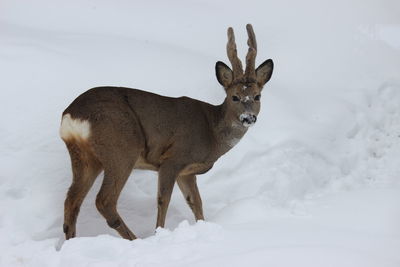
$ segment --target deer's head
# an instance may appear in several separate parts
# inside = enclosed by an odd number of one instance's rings
[[[246,127],[252,126],[256,121],[260,108],[261,92],[264,85],[270,80],[273,70],[273,61],[269,59],[265,61],[255,69],[255,60],[257,52],[257,45],[255,35],[251,24],[247,24],[246,27],[248,35],[248,44],[249,48],[246,58],[246,68],[243,72],[242,64],[237,55],[234,33],[232,27],[228,28],[228,36],[227,51],[228,57],[232,65],[232,71],[227,65],[220,61],[216,62],[216,75],[219,82],[224,88],[227,95],[226,102],[228,115],[234,120]]]

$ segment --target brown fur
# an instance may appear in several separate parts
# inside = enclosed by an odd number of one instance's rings
[[[227,97],[221,105],[216,106],[186,97],[175,98],[167,97],[139,90],[119,87],[100,87],[91,89],[76,98],[62,115],[70,114],[71,118],[89,122],[90,126],[90,135],[87,139],[71,138],[64,140],[70,153],[73,173],[73,182],[68,192],[65,205],[64,231],[67,239],[74,237],[76,233],[75,227],[80,205],[100,171],[104,169],[104,179],[96,200],[96,205],[99,211],[105,218],[109,226],[115,229],[122,237],[133,240],[135,236],[129,229],[117,212],[117,202],[122,189],[133,168],[157,170],[159,174],[157,203],[158,203],[157,227],[164,226],[168,206],[173,188],[176,180],[197,221],[204,219],[201,199],[196,182],[196,175],[207,172],[218,158],[231,149],[235,140],[239,140],[248,131],[238,117],[245,112],[257,115],[261,104],[255,99],[272,74],[272,59],[264,62],[262,77],[253,71],[253,80],[246,76],[238,80],[236,75],[224,64],[219,62],[216,67],[217,77],[227,92]],[[237,54],[229,49],[237,49],[231,36],[228,44],[228,53],[233,61]],[[247,96],[251,98],[248,102],[232,102],[232,95],[243,99]],[[249,36],[255,45],[255,36]],[[238,71],[239,65],[234,69]]]

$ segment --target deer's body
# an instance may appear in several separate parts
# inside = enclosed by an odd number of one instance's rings
[[[112,136],[120,142],[124,142],[124,149],[131,147],[138,153],[138,157],[134,163],[134,168],[141,169],[146,169],[158,171],[163,162],[170,160],[178,161],[184,168],[179,172],[186,175],[204,173],[211,168],[216,160],[223,154],[233,147],[235,140],[239,140],[248,129],[240,124],[231,127],[234,122],[224,117],[224,104],[216,106],[200,101],[186,97],[175,98],[163,96],[135,89],[119,87],[98,87],[87,91],[73,101],[63,114],[62,126],[66,123],[74,120],[83,124],[86,129],[84,134],[79,132],[83,127],[76,127],[72,130],[70,125],[66,127],[67,131],[62,133],[63,140],[74,142],[86,142],[96,149],[96,145],[102,144],[107,145],[111,140],[107,137]],[[110,152],[107,157],[113,158],[118,157]],[[78,134],[81,138],[76,138]]]
[[[196,175],[207,172],[218,158],[234,146],[246,132],[249,126],[254,123],[259,110],[259,92],[272,73],[272,61],[266,61],[257,70],[253,69],[254,75],[242,75],[238,72],[237,59],[229,57],[234,67],[233,73],[224,63],[218,62],[216,67],[217,77],[229,95],[221,105],[216,106],[186,97],[175,98],[167,97],[139,90],[119,87],[98,87],[85,92],[73,101],[63,114],[60,131],[60,135],[66,144],[70,154],[73,173],[73,182],[68,192],[65,205],[64,231],[67,239],[75,236],[75,227],[80,205],[99,173],[104,169],[104,180],[96,201],[97,208],[107,221],[108,225],[117,230],[122,237],[133,240],[136,236],[131,232],[117,212],[117,200],[126,181],[133,169],[146,169],[158,171],[158,207],[157,226],[164,226],[167,209],[174,184],[177,182],[197,220],[204,219],[200,195],[196,183]],[[233,36],[232,31],[228,45],[228,55]]]

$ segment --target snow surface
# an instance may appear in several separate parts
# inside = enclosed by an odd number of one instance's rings
[[[58,1],[42,0],[32,1],[2,0],[0,4],[0,71],[1,75],[0,104],[0,266],[341,266],[400,266],[400,1],[371,1],[315,1],[217,1],[205,0],[183,1],[105,1],[83,0]],[[58,134],[62,111],[78,95],[89,88],[101,85],[129,86],[171,96],[185,95],[215,104],[222,103],[224,95],[214,76],[214,65],[217,60],[225,60],[226,27],[234,26],[240,56],[244,56],[246,45],[245,25],[249,22],[253,23],[258,41],[258,63],[269,58],[274,59],[275,69],[272,78],[263,91],[261,112],[256,123],[242,140],[207,173],[198,177],[207,222],[196,222],[179,191],[175,189],[167,216],[166,229],[154,230],[156,211],[156,176],[154,172],[135,171],[121,194],[119,210],[132,231],[141,238],[131,242],[124,240],[108,227],[95,208],[94,201],[101,179],[97,181],[82,206],[77,227],[77,238],[65,242],[62,231],[63,203],[71,178],[69,155]]]

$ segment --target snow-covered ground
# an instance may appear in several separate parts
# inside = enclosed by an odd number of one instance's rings
[[[378,266],[400,267],[400,1],[314,1],[215,1],[207,0],[185,1],[110,1],[78,0],[62,1],[42,0],[32,1],[0,0],[0,266],[315,266]],[[58,134],[61,113],[73,99],[88,88],[100,85],[128,86],[171,96],[185,95],[215,104],[223,102],[224,93],[213,74],[216,60],[226,60],[226,27],[234,26],[239,51],[243,58],[246,47],[245,24],[250,22],[254,26],[258,41],[258,64],[269,57],[275,60],[274,76],[264,89],[259,119],[237,146],[217,162],[211,171],[198,177],[206,221],[196,223],[179,190],[175,190],[168,212],[166,229],[154,230],[156,211],[156,173],[135,170],[122,193],[118,209],[139,240],[125,241],[110,228],[96,210],[94,200],[101,181],[100,177],[83,204],[77,226],[77,238],[65,242],[62,231],[63,203],[71,178],[69,156]]]

